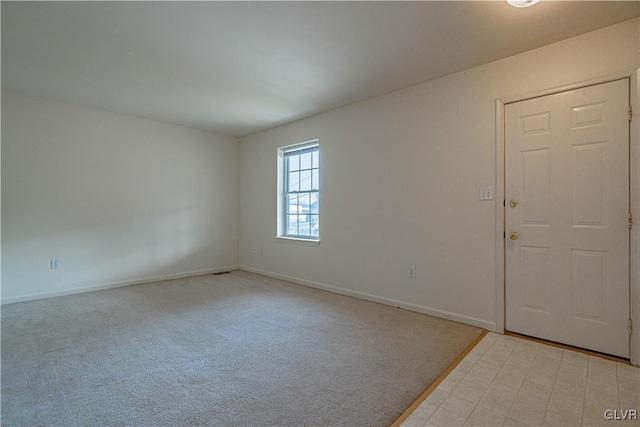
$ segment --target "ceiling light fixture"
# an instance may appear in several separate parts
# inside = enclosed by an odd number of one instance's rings
[[[518,8],[524,8],[532,6],[540,1],[541,0],[507,0],[508,3],[512,6]]]

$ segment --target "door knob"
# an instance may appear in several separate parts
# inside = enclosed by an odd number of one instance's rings
[[[519,234],[516,232],[513,232],[509,233],[508,237],[512,240],[517,240],[519,238]]]
[[[509,202],[509,206],[512,207],[516,207],[518,205],[518,201],[515,199],[511,199]]]

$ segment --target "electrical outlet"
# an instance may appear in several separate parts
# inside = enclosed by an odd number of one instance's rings
[[[415,268],[412,266],[410,266],[408,272],[408,277],[413,278],[415,278]]]
[[[59,259],[55,258],[52,258],[50,262],[50,269],[60,269],[60,263]]]

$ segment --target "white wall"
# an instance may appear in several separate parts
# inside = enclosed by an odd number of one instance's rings
[[[286,277],[315,286],[332,287],[345,293],[396,304],[493,329],[496,322],[495,299],[496,273],[496,209],[494,203],[478,201],[479,186],[496,186],[496,151],[495,102],[497,98],[524,94],[637,68],[639,64],[639,23],[636,19],[503,60],[435,80],[247,137],[240,141],[240,264],[250,270]],[[280,146],[319,137],[321,150],[321,244],[303,245],[276,240],[276,148]],[[415,266],[416,279],[407,278],[408,266]]]
[[[157,277],[171,277],[192,272],[212,271],[237,264],[238,144],[236,139],[197,130],[65,103],[3,91],[2,100],[2,303],[138,282]],[[50,258],[60,258],[61,269],[50,270]]]

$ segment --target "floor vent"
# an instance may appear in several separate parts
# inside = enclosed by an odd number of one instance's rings
[[[212,275],[221,275],[230,273],[230,271],[226,271],[222,272],[212,273]]]

